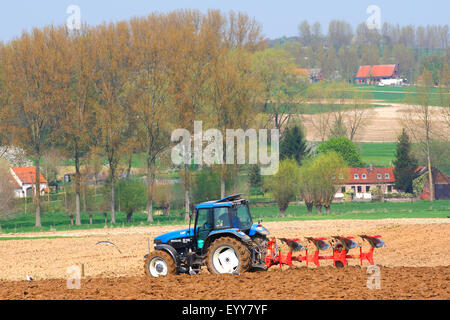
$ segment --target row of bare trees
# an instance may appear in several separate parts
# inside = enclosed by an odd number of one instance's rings
[[[252,53],[264,47],[260,25],[245,14],[233,12],[226,14],[213,10],[203,14],[198,11],[184,10],[113,23],[107,23],[94,27],[83,26],[81,30],[69,32],[66,28],[52,26],[25,32],[18,38],[0,47],[0,78],[1,102],[0,107],[1,145],[12,145],[22,147],[33,160],[37,169],[36,184],[40,184],[40,161],[49,148],[59,148],[75,165],[76,224],[81,224],[80,205],[81,179],[81,165],[94,151],[103,154],[107,160],[111,182],[111,222],[115,223],[115,201],[114,186],[119,162],[127,154],[131,168],[132,155],[137,151],[145,152],[147,164],[148,206],[148,220],[153,221],[152,205],[155,162],[170,145],[170,132],[176,128],[192,129],[194,120],[203,120],[209,126],[222,129],[246,126],[257,91]],[[189,167],[185,165],[186,217],[189,217]],[[41,196],[38,191],[35,196],[36,210],[36,226],[41,226]]]
[[[349,45],[353,42],[359,44],[378,45],[394,47],[395,45],[400,44],[409,48],[426,49],[448,48],[448,40],[449,28],[447,24],[443,25],[434,25],[420,26],[408,25],[402,26],[386,22],[378,29],[368,27],[367,23],[361,23],[354,29],[348,21],[340,20],[332,20],[328,26],[327,34],[324,34],[320,22],[316,22],[312,24],[305,20],[298,25],[298,40],[303,46],[312,45],[316,46],[325,44],[337,47]]]
[[[313,116],[307,114],[302,116],[304,122],[310,124],[318,134],[321,140],[324,141],[332,137],[346,137],[353,141],[357,134],[361,134],[369,122],[374,113],[370,106],[371,102],[369,96],[363,92],[356,91],[353,86],[343,82],[336,82],[329,84],[324,83],[310,87],[307,92],[307,96],[311,97],[310,104],[310,108],[306,108],[307,113],[317,113]]]

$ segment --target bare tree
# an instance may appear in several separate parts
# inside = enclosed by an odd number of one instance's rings
[[[9,171],[9,165],[6,160],[0,159],[0,218],[8,215],[14,212],[14,181]]]
[[[324,84],[318,84],[314,86],[311,86],[308,90],[308,96],[315,102],[306,106],[306,112],[310,106],[315,109],[312,115],[307,116],[303,115],[301,120],[305,123],[310,123],[319,135],[322,142],[328,137],[330,125],[329,124],[331,120],[331,116],[329,104],[329,91]]]
[[[10,96],[9,103],[9,110],[15,125],[11,127],[16,145],[24,149],[28,155],[33,157],[36,170],[36,191],[34,196],[36,220],[36,227],[41,227],[41,222],[40,161],[43,154],[51,142],[51,128],[55,121],[55,114],[58,107],[64,103],[66,90],[69,80],[67,69],[67,63],[64,58],[63,50],[67,45],[67,31],[63,28],[47,27],[40,30],[35,28],[31,33],[24,33],[20,38],[13,41],[9,44],[5,53],[6,62],[3,66],[7,75],[4,80],[4,86]]]
[[[363,130],[364,126],[368,124],[373,113],[367,101],[369,96],[354,90],[351,85],[344,83],[334,83],[329,90],[329,99],[334,103],[333,108],[337,110],[333,114],[334,122],[332,122],[334,126],[341,125],[343,135],[353,141],[357,134]],[[330,127],[330,133],[332,131]]]
[[[430,190],[430,201],[434,201],[434,189],[432,173],[431,152],[430,143],[433,137],[438,137],[439,135],[436,129],[436,121],[440,110],[438,110],[434,107],[430,106],[430,100],[432,95],[429,87],[425,86],[423,87],[417,87],[417,91],[413,96],[410,107],[405,110],[403,118],[403,124],[410,135],[419,145],[422,152],[426,157],[427,161],[428,174]]]
[[[345,116],[344,116],[347,129],[347,134],[349,139],[353,141],[356,135],[362,131],[366,125],[370,122],[373,112],[370,108],[365,99],[366,97],[358,93],[354,92],[351,98],[350,106],[345,112]]]

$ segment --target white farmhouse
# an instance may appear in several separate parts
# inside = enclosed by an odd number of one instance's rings
[[[16,186],[15,191],[15,196],[18,198],[23,198],[26,196],[30,197],[34,194],[36,187],[36,167],[11,167],[10,170],[11,175],[13,178]],[[40,193],[43,194],[46,192],[49,192],[48,183],[41,173],[40,176]]]

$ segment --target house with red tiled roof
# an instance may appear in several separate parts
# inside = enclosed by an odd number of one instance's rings
[[[369,84],[378,84],[381,80],[392,79],[399,79],[399,64],[391,64],[389,65],[366,65],[360,66],[355,78],[357,83],[362,84],[362,83]]]
[[[356,199],[372,199],[372,196],[370,192],[371,187],[379,187],[383,193],[395,193],[399,192],[394,187],[395,181],[394,172],[394,168],[390,167],[375,167],[371,166],[368,168],[348,168],[348,173],[347,177],[335,177],[335,179],[341,179],[343,183],[338,183],[341,185],[336,194],[336,198],[343,198],[345,192],[351,189],[354,191],[354,195]]]
[[[15,190],[16,197],[21,198],[27,197],[31,197],[36,189],[36,167],[14,167],[10,169],[11,175],[16,187]],[[44,177],[40,172],[40,193],[43,194],[46,192],[49,192],[48,183]]]

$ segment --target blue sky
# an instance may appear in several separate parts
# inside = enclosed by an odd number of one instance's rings
[[[95,25],[107,21],[123,20],[133,16],[143,16],[153,11],[166,12],[181,8],[194,8],[205,12],[208,8],[220,9],[226,11],[233,10],[246,12],[257,19],[263,26],[264,35],[271,38],[296,35],[299,22],[306,19],[311,22],[320,21],[322,26],[324,33],[331,19],[343,19],[355,26],[360,23],[366,21],[369,16],[366,12],[368,5],[377,5],[381,11],[381,23],[388,22],[402,25],[413,24],[449,24],[450,0],[431,0],[427,1],[405,0],[262,0],[162,0],[158,1],[154,0],[16,0],[3,3],[0,10],[0,40],[7,41],[21,34],[25,30],[50,24],[65,24],[69,16],[66,12],[69,5],[78,5],[81,10],[82,21]]]

